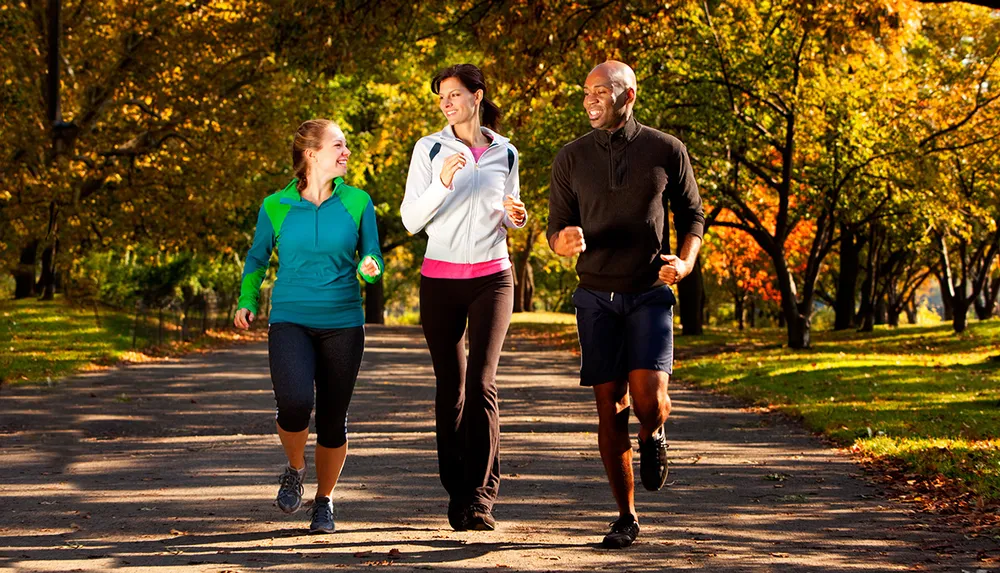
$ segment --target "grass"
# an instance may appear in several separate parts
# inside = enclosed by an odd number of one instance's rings
[[[575,314],[550,312],[513,313],[509,332],[509,338],[517,342],[512,342],[511,349],[526,349],[534,347],[549,349],[567,350],[578,353],[579,349],[576,327]]]
[[[718,353],[693,357],[677,365],[680,378],[798,418],[808,427],[886,469],[896,469],[917,480],[964,495],[969,493],[977,504],[1000,504],[1000,321],[974,322],[966,333],[955,335],[948,324],[932,326],[909,326],[863,334],[852,332],[815,332],[811,350],[793,351],[783,347],[784,331],[756,331],[751,334],[728,333],[732,346]],[[686,339],[678,338],[678,347],[685,348]]]
[[[138,351],[132,349],[133,316],[123,312],[102,308],[99,327],[91,309],[76,308],[58,296],[55,301],[43,302],[32,299],[0,302],[0,381],[13,384],[51,382],[82,370],[105,367],[118,362],[142,362],[161,357],[182,354],[227,343],[242,337],[229,332],[209,331],[207,336],[184,342],[171,341],[159,346],[151,346],[148,340],[141,338],[137,341]],[[140,331],[155,335],[157,326],[152,318],[140,325]],[[165,338],[176,337],[176,325],[165,325]]]

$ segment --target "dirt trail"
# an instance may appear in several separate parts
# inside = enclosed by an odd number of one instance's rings
[[[642,534],[632,549],[608,551],[598,545],[615,513],[597,451],[592,393],[577,386],[578,358],[567,352],[540,352],[515,340],[501,361],[502,480],[497,532],[452,532],[444,516],[447,500],[437,478],[433,420],[433,376],[419,328],[369,327],[365,360],[350,416],[351,455],[335,497],[338,533],[319,536],[305,535],[306,513],[285,516],[272,505],[282,458],[272,424],[273,406],[264,344],[238,347],[172,361],[81,376],[54,387],[3,387],[0,406],[0,571],[109,571],[178,572],[325,571],[330,569],[580,571],[658,571],[674,569],[742,571],[990,571],[979,558],[1000,552],[998,545],[982,538],[969,539],[908,508],[888,501],[861,478],[851,461],[792,424],[740,410],[734,403],[678,383],[671,388],[675,411],[667,426],[672,464],[669,486],[659,493],[636,491]]]

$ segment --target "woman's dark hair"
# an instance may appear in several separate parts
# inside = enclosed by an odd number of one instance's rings
[[[456,78],[471,92],[482,90],[483,96],[480,106],[480,116],[482,125],[494,131],[498,131],[500,124],[501,109],[487,97],[487,90],[483,73],[477,66],[470,64],[457,64],[440,71],[432,78],[431,87],[434,94],[440,94],[440,85],[443,80],[450,78]]]
[[[314,119],[303,122],[297,129],[293,140],[292,149],[293,170],[298,181],[296,187],[299,192],[303,191],[308,185],[309,166],[306,160],[305,151],[310,150],[317,151],[321,149],[326,132],[332,128],[340,128],[335,122],[324,119]]]

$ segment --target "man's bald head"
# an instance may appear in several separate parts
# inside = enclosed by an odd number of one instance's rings
[[[615,87],[637,91],[637,82],[635,74],[631,67],[619,61],[613,60],[609,60],[595,67],[590,73],[593,74],[598,73],[603,75],[608,78]]]
[[[637,93],[637,81],[633,70],[626,64],[613,60],[609,60],[593,68],[587,77],[584,87],[584,106],[592,127],[612,131],[618,129],[631,117]]]

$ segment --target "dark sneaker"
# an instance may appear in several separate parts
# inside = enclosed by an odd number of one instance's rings
[[[611,530],[603,539],[602,546],[611,549],[619,549],[631,546],[639,534],[639,526],[635,518],[631,515],[618,517],[618,519],[610,524]]]
[[[279,478],[280,485],[276,500],[279,509],[286,513],[293,513],[299,510],[302,504],[303,486],[302,482],[304,471],[301,473],[287,465],[284,472]]]
[[[482,531],[493,531],[496,527],[496,521],[490,509],[486,505],[477,503],[470,506],[468,511],[467,524],[467,528],[471,530]]]
[[[309,529],[309,533],[334,533],[336,527],[333,516],[333,506],[331,498],[317,497],[310,511],[312,517]]]
[[[650,491],[658,491],[665,484],[668,474],[667,447],[664,428],[662,427],[646,441],[639,440],[640,466],[640,475],[643,486]]]
[[[468,509],[465,504],[453,500],[449,502],[447,515],[450,526],[456,531],[466,531],[468,528]]]

